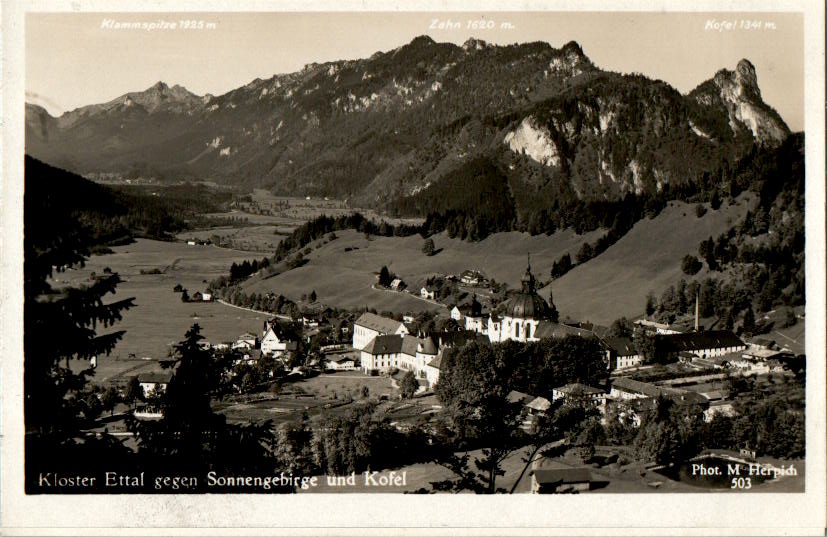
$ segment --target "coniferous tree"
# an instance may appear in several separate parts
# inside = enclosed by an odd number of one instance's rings
[[[85,436],[81,430],[100,402],[87,388],[88,378],[95,372],[89,367],[91,358],[109,354],[124,331],[97,332],[109,329],[121,318],[122,312],[134,305],[132,297],[107,303],[106,296],[114,293],[120,280],[116,273],[103,274],[89,284],[77,287],[55,288],[49,278],[55,273],[83,265],[95,243],[92,230],[79,222],[75,208],[66,203],[75,188],[84,188],[86,182],[79,178],[76,185],[72,176],[65,182],[54,180],[54,174],[63,172],[26,157],[24,217],[24,414],[26,433],[26,489],[35,484],[38,472],[66,469],[76,471],[91,463],[123,454],[122,445],[108,437],[99,442]]]

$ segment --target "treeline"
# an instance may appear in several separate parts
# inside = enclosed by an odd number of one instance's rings
[[[25,163],[27,180],[33,186],[28,195],[43,196],[47,191],[64,205],[82,226],[94,246],[102,247],[126,243],[138,237],[150,238],[160,240],[171,240],[174,233],[189,229],[200,213],[222,212],[230,198],[230,194],[212,190],[205,186],[188,184],[165,187],[116,187],[100,185],[64,170],[50,166],[26,155]]]
[[[805,300],[804,249],[804,191],[803,134],[791,135],[778,149],[753,151],[738,163],[734,170],[731,185],[738,194],[743,186],[758,194],[758,203],[754,210],[747,212],[743,221],[716,238],[710,237],[699,244],[697,257],[690,255],[683,260],[683,271],[689,275],[695,275],[705,264],[710,274],[702,283],[677,284],[693,293],[700,284],[702,316],[716,315],[723,319],[725,327],[731,327],[733,320],[739,313],[768,312],[780,306],[801,306]],[[681,294],[676,287],[669,287],[657,307],[658,312],[667,316],[682,312]]]
[[[369,235],[386,236],[408,236],[421,232],[420,227],[403,224],[394,225],[384,221],[378,224],[368,219],[359,212],[346,215],[339,216],[334,218],[326,215],[319,216],[303,224],[294,230],[291,234],[280,241],[276,249],[273,261],[280,262],[293,252],[301,249],[311,242],[339,230],[352,229]]]
[[[391,210],[403,214],[415,214],[426,215],[426,221],[422,228],[425,235],[432,235],[447,229],[448,236],[471,240],[480,240],[493,233],[514,229],[516,214],[515,206],[508,185],[508,178],[488,159],[480,158],[471,161],[454,170],[426,189],[412,196],[399,199],[391,205]]]
[[[552,400],[552,388],[576,382],[594,386],[602,386],[608,376],[601,347],[597,338],[585,338],[577,336],[568,336],[564,338],[543,339],[537,342],[524,343],[509,341],[495,345],[473,342],[463,347],[449,349],[444,356],[440,370],[440,378],[434,391],[443,403],[450,405],[463,396],[464,391],[478,383],[480,376],[488,376],[501,380],[501,384],[492,389],[492,393],[507,395],[512,389],[536,396],[542,396]]]

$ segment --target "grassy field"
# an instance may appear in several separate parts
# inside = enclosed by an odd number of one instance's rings
[[[681,261],[686,254],[697,255],[699,242],[711,236],[715,238],[741,219],[753,202],[743,195],[735,206],[723,205],[718,211],[709,211],[701,218],[696,218],[694,206],[674,201],[654,219],[640,221],[622,238],[602,254],[580,267],[576,267],[553,284],[554,301],[562,315],[607,325],[621,316],[642,315],[647,293],[652,292],[657,298],[670,285],[675,284],[684,275],[681,269]],[[696,277],[704,277],[705,268]]]
[[[451,239],[444,233],[434,236],[434,242],[439,253],[431,257],[422,255],[422,237],[373,237],[369,240],[355,231],[337,232],[338,239],[322,245],[315,245],[306,265],[267,279],[253,278],[245,284],[247,292],[278,292],[295,300],[314,289],[321,302],[340,307],[372,307],[378,310],[421,311],[435,306],[404,294],[370,289],[376,274],[383,264],[403,279],[412,291],[418,290],[427,277],[435,273],[460,273],[466,269],[478,269],[490,277],[516,288],[525,269],[526,255],[530,251],[533,272],[540,280],[547,280],[552,263],[568,252],[574,257],[584,242],[592,243],[605,232],[600,230],[582,235],[566,230],[550,236],[533,236],[518,232],[500,233],[474,243]],[[641,314],[647,293],[652,292],[659,297],[664,289],[682,277],[681,260],[688,253],[697,254],[698,242],[710,236],[716,237],[742,218],[752,202],[744,196],[736,205],[723,207],[698,218],[693,205],[673,201],[657,218],[640,221],[628,234],[602,254],[556,281],[552,285],[554,302],[563,316],[607,325],[620,316],[632,317]],[[547,298],[550,290],[545,287],[540,294]]]
[[[493,235],[480,242],[468,242],[450,238],[444,233],[434,236],[435,247],[440,252],[430,258],[421,252],[423,240],[419,235],[407,237],[372,237],[368,240],[363,234],[350,230],[337,232],[337,239],[320,246],[304,257],[310,260],[306,265],[270,278],[253,278],[245,284],[245,291],[259,293],[273,291],[295,299],[315,289],[319,301],[339,307],[359,308],[369,306],[378,310],[417,311],[439,307],[406,294],[370,289],[380,268],[385,265],[404,280],[412,291],[417,291],[428,277],[434,273],[459,274],[466,269],[480,269],[488,276],[516,287],[525,269],[527,252],[531,253],[532,270],[546,280],[552,263],[566,252],[576,253],[584,241],[594,241],[602,232],[596,232],[580,235],[568,230],[549,236],[531,236],[526,233],[512,232]]]
[[[251,258],[251,254],[207,246],[188,246],[183,243],[161,242],[141,239],[132,244],[116,247],[114,254],[91,257],[84,268],[57,274],[57,285],[87,283],[91,272],[101,273],[106,266],[119,273],[123,280],[112,300],[134,297],[137,306],[124,313],[123,320],[115,325],[112,330],[126,330],[126,334],[109,357],[99,357],[95,382],[118,380],[125,371],[129,375],[158,369],[157,360],[166,356],[171,345],[183,339],[185,332],[193,323],[201,325],[203,337],[212,342],[232,340],[247,331],[258,332],[266,316],[216,303],[182,303],[179,294],[171,291],[178,282],[189,290],[190,295],[205,289],[207,281],[227,272],[231,263]],[[157,269],[162,270],[161,274],[140,274],[141,270]],[[129,354],[134,354],[136,359],[129,359]],[[147,356],[151,360],[140,360]]]

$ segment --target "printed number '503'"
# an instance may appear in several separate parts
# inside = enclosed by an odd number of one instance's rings
[[[750,489],[752,485],[751,484],[751,478],[747,477],[747,478],[740,477],[738,478],[733,478],[732,480],[731,489]]]

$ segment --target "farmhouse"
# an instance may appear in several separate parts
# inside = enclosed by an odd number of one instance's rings
[[[143,391],[144,397],[148,397],[154,394],[159,394],[165,392],[172,377],[172,372],[149,372],[147,373],[138,374],[138,381]]]
[[[263,336],[261,340],[261,352],[267,355],[280,356],[287,352],[296,351],[298,338],[292,334],[282,325],[275,319],[264,322]]]
[[[393,279],[391,283],[390,288],[395,291],[400,291],[404,290],[407,286],[404,281],[397,277]]]
[[[436,295],[436,290],[432,286],[426,285],[421,288],[420,292],[420,296],[425,299],[434,300]]]
[[[253,334],[248,332],[241,335],[232,345],[232,350],[241,349],[246,350],[250,350],[254,349],[258,347],[258,338]]]
[[[630,338],[620,337],[608,338],[602,340],[606,349],[606,362],[609,370],[619,370],[639,366],[642,362],[642,357],[635,347],[633,342]]]
[[[351,357],[341,355],[337,357],[329,358],[326,363],[326,368],[329,369],[338,371],[349,370],[356,370],[355,360]]]
[[[461,283],[471,286],[477,286],[481,285],[485,283],[485,277],[481,272],[473,270],[466,270],[461,274],[460,279]]]
[[[358,318],[354,324],[353,339],[353,348],[360,350],[364,348],[371,340],[378,336],[391,334],[402,335],[409,334],[408,330],[403,323],[392,319],[388,319],[372,313],[365,312]]]
[[[585,467],[572,467],[565,464],[547,459],[541,459],[532,463],[531,478],[531,489],[533,494],[589,491],[594,480],[589,469]]]
[[[590,386],[578,383],[572,383],[552,389],[552,401],[556,401],[561,399],[565,402],[571,404],[571,403],[588,402],[595,406],[605,407],[607,395],[604,391]]]

